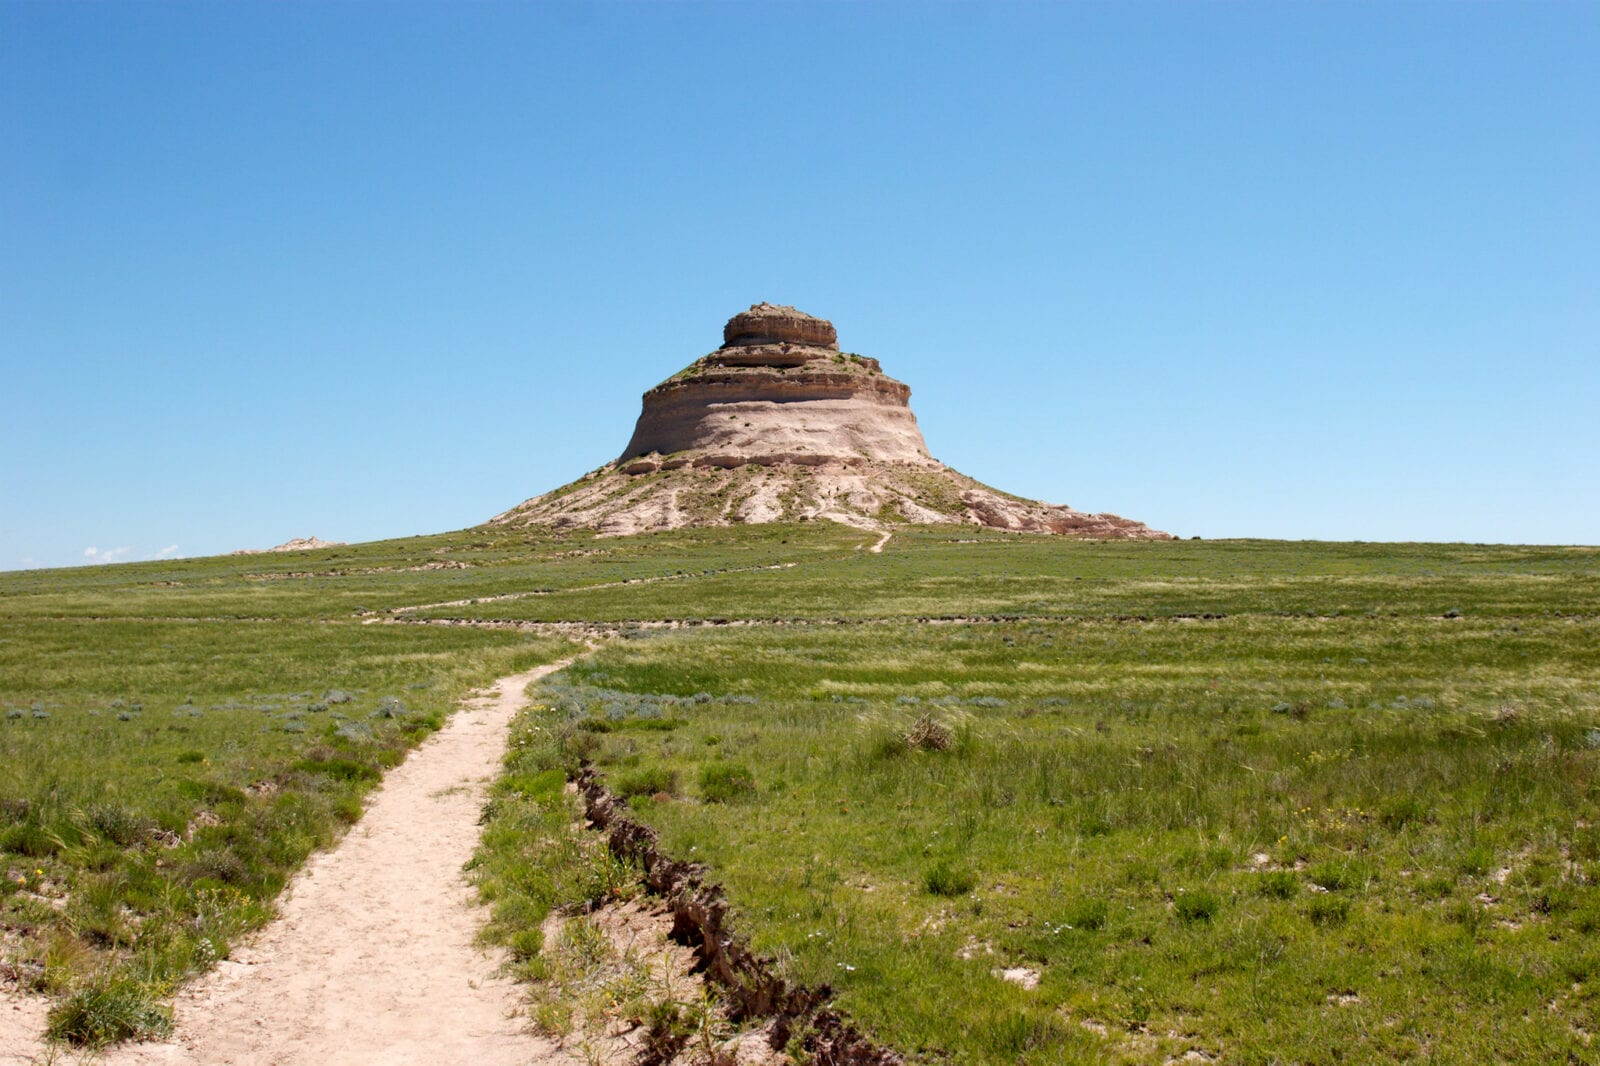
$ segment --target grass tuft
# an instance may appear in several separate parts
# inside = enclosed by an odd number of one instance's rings
[[[75,990],[49,1012],[47,1036],[80,1047],[97,1048],[120,1041],[158,1039],[170,1032],[172,1021],[170,1009],[164,1006],[158,993],[146,985],[125,976],[101,975]]]
[[[951,897],[961,896],[972,891],[976,884],[976,874],[968,867],[959,863],[942,859],[927,868],[923,874],[922,883],[925,891],[936,896]]]
[[[711,803],[729,803],[752,796],[756,790],[755,776],[749,767],[737,762],[711,762],[702,767],[699,776],[699,792],[702,800]]]

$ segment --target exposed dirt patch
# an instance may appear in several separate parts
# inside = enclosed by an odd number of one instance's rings
[[[587,1061],[617,1066],[779,1066],[792,1060],[772,1047],[774,1023],[736,1026],[717,996],[709,995],[694,951],[670,937],[674,922],[671,910],[658,899],[614,903],[587,914],[552,917],[546,921],[544,957],[550,965],[552,980],[536,986],[536,995],[547,1000],[534,1014],[566,1029],[563,1045],[580,1051]],[[597,933],[606,945],[598,951],[593,942]],[[569,946],[575,941],[588,945],[575,951]]]
[[[42,997],[9,993],[4,999],[0,999],[0,1064],[7,1066],[22,1066],[42,1060],[46,1049],[39,1038],[45,1026],[48,1004]]]
[[[794,986],[778,975],[773,959],[755,955],[727,925],[728,903],[719,885],[705,882],[703,867],[670,858],[661,851],[655,832],[626,816],[626,810],[591,768],[578,777],[588,817],[594,827],[605,832],[612,852],[641,866],[647,888],[661,898],[672,919],[671,939],[692,947],[702,973],[719,986],[728,1002],[725,1014],[736,1024],[767,1018],[770,1045],[785,1046],[792,1034],[804,1031],[803,1049],[818,1066],[902,1066],[900,1054],[878,1045],[829,1006],[831,988]]]

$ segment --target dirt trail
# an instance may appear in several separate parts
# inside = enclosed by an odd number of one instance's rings
[[[483,916],[461,871],[476,845],[485,784],[499,771],[510,719],[525,702],[524,687],[567,664],[542,666],[498,681],[488,695],[466,701],[442,729],[387,775],[364,814],[337,848],[312,857],[280,901],[280,918],[177,997],[175,1035],[169,1042],[118,1047],[94,1060],[112,1066],[154,1066],[158,1064],[328,1064],[470,1063],[474,1066],[521,1066],[578,1061],[526,1031],[518,985],[494,975],[500,959],[473,944]],[[32,1057],[6,1043],[0,1047],[23,1063]]]
[[[23,1066],[43,1059],[45,1050],[39,1036],[46,1026],[48,1003],[42,996],[8,994],[0,1003],[0,1064],[7,1066]]]
[[[643,577],[634,577],[592,584],[553,589],[542,589],[389,608],[382,613],[389,615],[448,607],[461,606],[579,593],[636,585],[643,585],[741,573],[790,569],[800,565],[794,562],[786,562],[693,573],[681,573]],[[380,616],[365,618],[364,625],[384,620]]]

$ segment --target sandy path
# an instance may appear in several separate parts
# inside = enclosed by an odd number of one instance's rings
[[[469,1063],[473,1066],[520,1066],[577,1061],[525,1031],[518,985],[493,975],[500,959],[473,945],[484,915],[461,871],[476,845],[484,786],[499,770],[510,719],[524,703],[524,686],[567,664],[544,666],[499,680],[489,695],[465,702],[443,728],[388,774],[362,817],[336,849],[314,856],[294,880],[280,904],[280,917],[213,971],[184,990],[176,1001],[176,1032],[170,1042],[118,1047],[96,1060],[112,1066],[158,1064],[329,1064]],[[35,1042],[32,1048],[3,1046],[11,1062],[26,1062],[45,1051]],[[0,1003],[0,1011],[11,1015],[14,1004]]]
[[[0,1064],[7,1066],[25,1066],[40,1060],[45,1050],[40,1038],[47,1021],[48,1002],[41,996],[12,994],[0,1001]]]

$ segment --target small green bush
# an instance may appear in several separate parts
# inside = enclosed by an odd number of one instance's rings
[[[1107,921],[1109,910],[1105,901],[1101,899],[1085,899],[1078,902],[1067,911],[1066,923],[1074,928],[1092,931],[1103,929]]]
[[[677,795],[679,786],[678,771],[662,767],[649,767],[629,770],[616,774],[611,782],[612,791],[623,798],[660,794]]]
[[[1346,898],[1328,893],[1314,895],[1308,902],[1305,913],[1308,919],[1315,925],[1334,925],[1343,924],[1347,919],[1349,911],[1349,902]]]
[[[950,897],[959,896],[971,891],[976,883],[976,875],[969,867],[946,860],[940,860],[924,872],[923,883],[926,892],[937,896]]]
[[[1460,855],[1457,862],[1457,868],[1460,873],[1467,876],[1480,876],[1488,872],[1494,861],[1494,850],[1484,845],[1475,845],[1464,850]]]
[[[1416,796],[1406,795],[1388,800],[1383,806],[1380,817],[1385,827],[1396,832],[1408,825],[1425,821],[1428,815],[1428,809]]]
[[[103,803],[92,806],[88,812],[89,825],[100,835],[116,844],[126,847],[144,840],[156,827],[154,820],[127,808],[111,803]]]
[[[381,775],[376,768],[353,760],[337,758],[303,760],[293,764],[293,769],[307,773],[321,774],[339,780],[353,782],[377,780]]]
[[[1175,898],[1175,911],[1179,919],[1187,923],[1206,922],[1211,920],[1221,908],[1221,898],[1214,893],[1206,890],[1181,893]]]
[[[1365,871],[1348,862],[1324,862],[1313,865],[1307,872],[1311,882],[1331,892],[1349,891],[1358,888],[1367,876]]]
[[[171,1030],[171,1012],[160,1005],[152,993],[140,983],[124,977],[106,977],[102,976],[79,988],[50,1011],[47,1031],[50,1037],[76,1045],[96,1048],[123,1040],[160,1038]]]
[[[752,795],[756,789],[755,779],[751,770],[741,763],[725,762],[711,762],[702,767],[699,777],[699,790],[702,801],[714,803],[727,803]]]
[[[1261,873],[1257,882],[1258,893],[1269,898],[1284,900],[1293,898],[1300,892],[1300,882],[1293,872],[1285,870],[1278,870]]]

